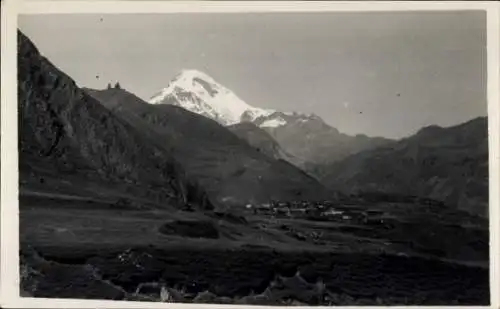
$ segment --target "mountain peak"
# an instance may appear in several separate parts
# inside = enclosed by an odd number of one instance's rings
[[[193,87],[196,81],[204,81],[211,84],[217,84],[214,79],[207,74],[201,71],[194,69],[183,69],[177,73],[172,80],[168,83],[167,87],[163,88],[160,92],[153,96],[149,101],[149,103],[154,104],[163,104],[164,98],[170,94],[175,88],[188,88]]]
[[[320,117],[315,114],[306,114],[294,112],[281,112],[273,110],[254,107],[248,104],[240,98],[233,92],[219,83],[206,73],[195,69],[183,69],[171,80],[167,86],[149,100],[149,104],[167,104],[179,106],[185,109],[216,121],[225,126],[231,125],[242,122],[253,122],[258,126],[264,128],[275,128],[285,126],[291,123],[301,124],[310,127],[325,128],[329,128]]]
[[[199,70],[193,69],[183,69],[177,73],[174,78],[170,81],[169,86],[174,83],[177,87],[180,84],[185,85],[183,86],[191,85],[196,82],[204,82],[208,84],[212,84],[214,85],[218,84],[212,77],[205,73]]]
[[[193,69],[182,69],[177,75],[175,79],[179,78],[188,79],[192,79],[190,80],[197,78],[202,79],[208,82],[211,82],[216,83],[214,79],[206,73],[199,70]]]
[[[169,83],[167,87],[163,89],[149,100],[149,104],[168,104],[180,106],[186,109],[217,121],[224,125],[230,125],[240,122],[241,118],[244,113],[250,114],[252,119],[275,112],[274,111],[253,107],[242,100],[236,94],[219,83],[207,74],[195,69],[184,69],[179,72]]]

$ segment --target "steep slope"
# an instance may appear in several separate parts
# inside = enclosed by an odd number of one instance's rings
[[[99,189],[113,188],[134,196],[147,198],[159,204],[182,205],[190,200],[202,204],[208,203],[201,189],[187,180],[181,168],[170,156],[167,152],[151,143],[143,134],[116,117],[96,100],[80,89],[71,78],[59,70],[55,66],[42,56],[32,42],[18,31],[18,86],[20,179],[22,189],[50,191],[56,193],[61,193],[63,183],[70,183],[68,187],[72,194],[83,194],[86,185],[102,185]]]
[[[264,109],[251,106],[238,97],[235,93],[223,86],[205,73],[195,70],[183,70],[167,86],[149,100],[150,104],[166,104],[178,106],[216,121],[225,126],[246,122],[250,122],[268,131],[278,143],[294,160],[288,162],[295,164],[302,162],[299,166],[305,166],[335,162],[357,152],[379,146],[390,141],[383,138],[370,138],[366,136],[349,136],[341,133],[336,129],[328,125],[319,116],[293,112],[282,112],[269,109]]]
[[[324,184],[350,192],[363,191],[373,191],[415,195],[440,200],[451,206],[477,214],[487,215],[488,207],[488,141],[487,118],[478,118],[456,126],[447,128],[433,126],[424,128],[414,135],[403,140],[375,149],[362,152],[330,166],[321,168],[325,173],[322,177]]]
[[[178,159],[186,169],[187,173],[199,181],[213,199],[226,205],[238,205],[257,202],[267,202],[271,200],[317,200],[329,197],[327,190],[317,181],[286,161],[278,160],[261,153],[221,125],[210,119],[188,111],[183,108],[167,104],[150,105],[132,94],[120,89],[110,89],[102,91],[92,90],[86,90],[116,114],[140,130],[153,129],[152,138],[162,142]]]
[[[248,142],[248,143],[259,151],[274,159],[281,159],[287,161],[300,168],[304,168],[304,163],[292,156],[282,149],[282,147],[272,138],[268,132],[252,123],[248,122],[242,122],[227,127],[228,129],[242,139]]]

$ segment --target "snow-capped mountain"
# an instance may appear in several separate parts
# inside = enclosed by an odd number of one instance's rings
[[[256,125],[262,128],[269,129],[292,125],[296,125],[301,127],[305,127],[312,128],[315,130],[332,130],[336,131],[338,130],[329,126],[318,116],[314,114],[308,114],[293,112],[284,112],[276,111],[266,115],[262,115],[250,121]]]
[[[197,70],[183,70],[160,92],[149,100],[149,104],[166,104],[177,105],[192,112],[199,114],[217,121],[224,125],[230,125],[238,123],[242,121],[242,117],[248,121],[252,121],[262,116],[266,116],[273,113],[274,110],[265,109],[253,107],[245,102],[230,90],[220,84],[206,74]]]
[[[246,103],[230,90],[220,84],[206,74],[197,70],[183,70],[160,92],[149,100],[149,104],[167,104],[176,105],[193,112],[214,120],[227,127],[237,124],[249,122],[266,131],[288,153],[299,161],[315,164],[321,164],[336,161],[359,151],[372,148],[389,142],[385,139],[364,137],[360,136],[350,136],[341,133],[335,128],[324,122],[322,118],[314,114],[309,114],[293,112],[284,112],[254,107]],[[252,132],[244,132],[248,135]]]

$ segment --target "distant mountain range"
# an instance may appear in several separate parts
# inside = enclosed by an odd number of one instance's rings
[[[225,126],[260,151],[271,157],[286,160],[320,179],[327,187],[346,192],[372,191],[424,196],[440,200],[468,211],[484,215],[487,211],[488,181],[488,160],[487,123],[486,118],[480,118],[452,128],[442,128],[435,126],[424,128],[413,136],[397,141],[385,138],[362,135],[351,136],[340,132],[326,123],[318,115],[256,108],[246,103],[231,91],[203,72],[192,70],[186,70],[179,73],[161,93],[150,100],[150,104],[159,104],[176,105],[214,120]]]
[[[391,140],[384,138],[375,138],[362,135],[351,136],[343,133],[325,123],[319,116],[292,113],[275,112],[275,113],[257,118],[254,122],[258,125],[279,121],[283,125],[263,127],[281,146],[286,151],[303,162],[305,168],[309,171],[311,166],[336,162],[361,151],[378,147],[389,143]]]
[[[335,162],[357,152],[383,145],[391,140],[383,138],[371,138],[363,135],[351,136],[342,133],[327,124],[318,115],[293,112],[284,112],[254,107],[246,103],[233,92],[220,84],[207,74],[196,70],[184,70],[177,75],[167,86],[149,100],[149,103],[157,105],[162,104],[175,105],[214,120],[225,126],[246,122],[252,123],[268,132],[286,152],[295,158],[292,163],[300,162],[299,167]]]
[[[158,203],[170,203],[176,205],[194,204],[201,208],[240,205],[278,200],[317,200],[333,198],[338,191],[349,193],[377,192],[428,197],[476,214],[486,215],[488,202],[488,145],[487,118],[479,118],[451,128],[425,127],[415,135],[398,141],[361,135],[349,136],[328,125],[319,116],[256,108],[248,104],[204,73],[194,70],[185,70],[148,103],[123,89],[113,88],[104,90],[82,89],[68,76],[59,70],[41,55],[28,38],[19,32],[19,131],[20,171],[23,181],[33,182],[37,180],[76,177],[83,183],[99,183],[127,192],[132,196],[142,196]]]
[[[346,192],[382,192],[422,196],[442,201],[449,205],[472,213],[488,216],[488,133],[487,118],[481,117],[462,124],[446,128],[435,126],[425,127],[413,136],[386,145],[382,147],[361,152],[331,165],[318,167],[318,172],[323,183],[329,187],[333,187]]]

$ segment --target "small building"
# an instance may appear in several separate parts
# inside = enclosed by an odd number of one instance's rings
[[[291,209],[290,212],[293,213],[304,214],[306,213],[306,209],[304,208],[294,208],[296,209]]]
[[[321,215],[326,216],[331,216],[340,215],[344,213],[344,211],[338,211],[334,209],[330,209],[326,211],[321,213]]]

